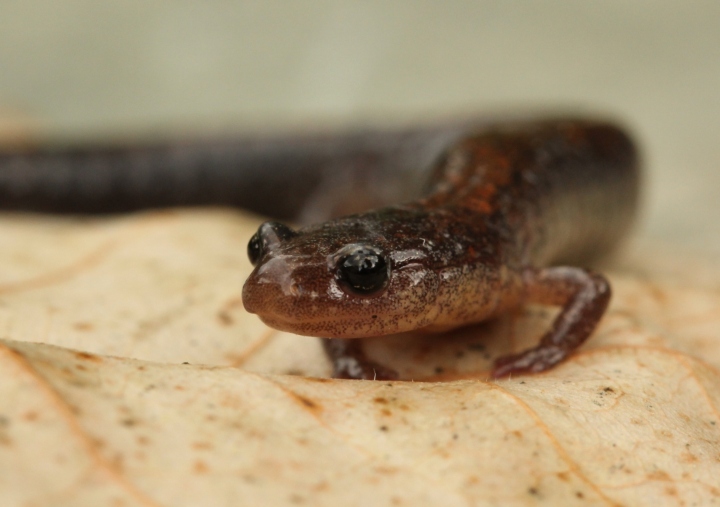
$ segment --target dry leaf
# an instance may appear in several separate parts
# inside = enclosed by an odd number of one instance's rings
[[[324,378],[330,369],[315,339],[271,331],[241,309],[240,291],[250,267],[245,258],[245,244],[259,220],[225,210],[152,213],[107,220],[75,220],[7,215],[0,220],[0,440],[0,506],[118,506],[356,505],[399,506],[540,505],[710,505],[720,500],[720,277],[713,261],[666,254],[660,258],[657,248],[635,249],[609,272],[614,290],[613,304],[594,337],[564,365],[544,374],[494,382],[485,379],[492,357],[533,343],[552,315],[547,308],[528,308],[491,323],[439,336],[406,336],[371,340],[368,352],[416,382],[335,381]]]

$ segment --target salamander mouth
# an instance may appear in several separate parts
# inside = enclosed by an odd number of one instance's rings
[[[258,317],[267,325],[278,330],[306,336],[312,336],[328,338],[336,337],[341,338],[358,338],[376,336],[387,334],[381,330],[372,328],[377,328],[369,318],[365,323],[341,318],[333,319],[321,318],[304,320],[301,321],[282,318],[274,315],[265,314]]]
[[[271,313],[265,313],[257,315],[267,325],[278,330],[306,336],[311,336],[325,338],[366,338],[406,332],[422,327],[425,323],[416,322],[410,317],[397,318],[392,316],[383,318],[376,315],[370,315],[366,317],[355,318],[339,316],[335,318],[312,318],[301,320],[284,318]]]

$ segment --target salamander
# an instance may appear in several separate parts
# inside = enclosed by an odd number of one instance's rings
[[[336,378],[396,378],[390,366],[372,363],[364,354],[360,338],[420,330],[434,332],[482,321],[529,302],[559,306],[562,310],[537,347],[496,360],[493,376],[542,371],[559,363],[588,338],[606,309],[611,289],[604,276],[582,267],[613,248],[626,235],[636,212],[640,182],[638,156],[628,135],[608,122],[567,118],[551,120],[498,122],[487,119],[452,122],[411,129],[373,129],[342,133],[315,133],[214,140],[195,139],[146,144],[27,147],[0,152],[0,209],[55,213],[121,213],[153,207],[211,205],[239,206],[272,217],[249,241],[248,252],[255,267],[243,289],[244,306],[271,326],[301,334],[320,336],[333,365]],[[289,221],[304,226],[297,231],[274,220]]]
[[[558,306],[561,310],[537,346],[495,360],[492,376],[542,372],[561,363],[589,337],[604,314],[612,294],[605,276],[582,266],[615,247],[627,233],[636,213],[640,182],[639,159],[633,143],[623,129],[606,122],[571,118],[499,124],[465,135],[446,150],[432,169],[423,198],[295,229],[275,220],[263,223],[248,243],[248,255],[254,267],[243,288],[243,306],[273,328],[323,338],[324,347],[333,363],[334,377],[358,379],[394,379],[398,374],[388,365],[373,363],[363,352],[359,338],[381,336],[417,330],[437,332],[482,321],[529,303]]]

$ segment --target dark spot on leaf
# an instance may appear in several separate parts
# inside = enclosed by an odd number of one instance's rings
[[[226,326],[231,326],[234,322],[234,320],[230,314],[230,313],[225,310],[222,310],[218,312],[217,317],[221,325]]]
[[[201,460],[197,460],[195,463],[193,468],[195,473],[200,474],[204,474],[208,472],[209,471],[209,467],[208,466],[205,462]]]
[[[317,403],[311,399],[300,395],[295,393],[292,393],[296,400],[298,401],[305,407],[312,410],[320,410],[321,406]]]
[[[75,352],[75,357],[79,359],[84,360],[96,362],[102,362],[101,358],[95,355],[84,352]]]
[[[73,324],[74,329],[78,331],[91,331],[94,327],[91,323],[87,322],[77,322]]]

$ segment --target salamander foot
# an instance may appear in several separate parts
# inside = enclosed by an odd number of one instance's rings
[[[537,270],[528,269],[524,276],[529,302],[561,306],[561,311],[553,323],[551,328],[541,339],[537,346],[516,354],[501,357],[496,360],[492,374],[494,378],[506,377],[512,374],[537,373],[553,367],[565,359],[589,337],[607,308],[611,295],[610,285],[603,276],[585,269],[572,267],[553,267]]]
[[[395,380],[399,378],[397,372],[378,363],[369,360],[362,349],[362,344],[360,339],[349,339],[332,338],[328,339],[321,339],[325,350],[333,365],[333,378],[344,379],[387,380]]]

